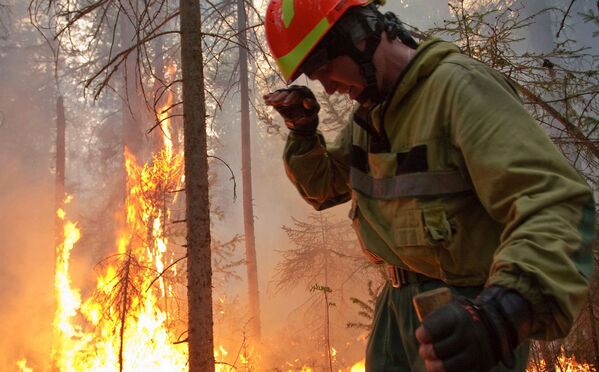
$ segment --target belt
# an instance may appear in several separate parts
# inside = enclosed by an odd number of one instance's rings
[[[409,284],[423,283],[435,280],[436,279],[418,273],[403,269],[399,267],[387,264],[386,266],[389,277],[391,283],[394,288],[399,288],[404,285]]]

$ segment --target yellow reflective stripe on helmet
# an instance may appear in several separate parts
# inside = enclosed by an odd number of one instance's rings
[[[288,28],[294,16],[294,0],[283,0],[282,3],[282,13],[281,18],[286,29],[287,28]]]
[[[329,27],[329,22],[325,16],[311,31],[310,31],[294,49],[284,56],[280,57],[277,61],[283,75],[285,79],[289,79],[294,71],[307,55],[311,49],[319,40],[323,34],[325,34]]]

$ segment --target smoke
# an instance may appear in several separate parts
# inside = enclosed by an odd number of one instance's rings
[[[53,302],[53,268],[54,256],[53,229],[53,184],[47,163],[37,164],[33,163],[28,153],[32,148],[31,144],[16,146],[8,141],[19,135],[22,117],[19,112],[26,111],[22,103],[13,106],[13,113],[8,115],[4,127],[0,129],[0,313],[0,328],[4,337],[0,338],[0,370],[16,370],[16,361],[24,357],[28,359],[28,365],[46,366],[50,353],[50,344]],[[37,123],[43,124],[39,115]],[[3,94],[5,86],[1,86]]]
[[[4,1],[2,12],[12,15],[1,19],[5,31],[0,38],[0,264],[0,329],[3,336],[0,340],[0,371],[12,371],[17,369],[16,362],[25,357],[28,365],[38,371],[47,369],[50,356],[53,310],[54,230],[54,151],[56,99],[55,88],[51,67],[40,62],[49,59],[48,49],[39,39],[37,32],[27,23],[26,7],[28,2]]]

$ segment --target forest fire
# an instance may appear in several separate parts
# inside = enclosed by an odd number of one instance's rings
[[[170,132],[167,128],[164,137],[165,148],[153,156],[151,163],[140,165],[132,154],[125,150],[125,161],[127,177],[126,220],[119,235],[116,253],[107,260],[107,264],[98,278],[95,293],[83,301],[79,289],[73,288],[69,274],[69,260],[71,252],[81,235],[76,223],[69,221],[64,222],[64,242],[57,247],[55,285],[57,308],[54,320],[55,338],[52,355],[53,363],[59,371],[84,371],[91,370],[114,371],[174,371],[187,369],[186,344],[176,344],[177,337],[174,316],[168,312],[174,295],[173,285],[166,280],[168,272],[175,273],[174,253],[170,250],[165,228],[170,219],[169,203],[175,201],[171,191],[178,189],[182,172],[182,157],[173,153]],[[59,215],[64,219],[64,212],[59,210]]]
[[[126,217],[118,235],[115,253],[107,258],[98,277],[95,291],[84,299],[81,290],[73,285],[69,271],[71,254],[82,234],[77,223],[67,220],[65,211],[60,209],[57,213],[64,226],[64,239],[56,248],[55,295],[57,305],[53,323],[54,337],[52,352],[52,368],[61,371],[185,371],[189,367],[186,342],[177,342],[184,331],[176,326],[186,321],[179,313],[187,304],[175,302],[177,297],[173,284],[177,274],[176,258],[166,227],[172,225],[172,209],[177,202],[177,193],[183,181],[183,158],[175,149],[168,111],[173,102],[173,93],[167,90],[164,106],[157,111],[157,118],[162,135],[162,149],[156,152],[149,163],[141,164],[132,153],[125,149],[124,154],[127,193],[123,213]],[[216,371],[223,372],[237,370],[235,366],[226,362],[229,352],[221,345],[215,349]],[[252,370],[253,348],[248,348],[236,356],[235,363]],[[17,364],[21,371],[30,371],[24,359]]]
[[[557,357],[554,363],[548,364],[545,360],[541,360],[537,363],[531,363],[526,371],[531,372],[542,372],[554,370],[558,370],[564,372],[589,372],[597,370],[587,363],[579,363],[574,356],[569,357],[565,355],[564,351],[562,350],[561,354]]]
[[[176,311],[186,304],[174,303],[176,296],[173,281],[177,274],[175,256],[167,235],[166,226],[171,223],[171,209],[176,203],[176,190],[180,190],[183,177],[183,160],[181,154],[175,154],[167,111],[174,99],[168,91],[165,106],[158,113],[164,148],[152,157],[151,162],[141,165],[126,148],[124,153],[127,181],[127,194],[124,209],[127,216],[119,234],[116,253],[110,256],[97,279],[95,292],[83,301],[80,289],[74,288],[69,272],[71,253],[82,235],[77,223],[66,220],[66,213],[62,209],[56,212],[64,222],[64,241],[56,248],[55,293],[57,305],[54,321],[54,338],[52,354],[53,368],[62,371],[185,371],[188,367],[187,344],[177,342],[184,330],[177,328],[176,323],[183,320]],[[223,372],[237,370],[235,366],[226,362],[229,352],[221,345],[215,349],[216,371]],[[253,347],[237,355],[235,362],[251,371]],[[18,365],[21,371],[31,371],[22,359]]]

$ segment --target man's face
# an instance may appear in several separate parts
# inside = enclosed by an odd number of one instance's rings
[[[308,75],[308,78],[312,80],[318,80],[322,85],[328,94],[339,93],[348,95],[352,100],[356,100],[360,95],[366,86],[366,82],[360,71],[359,67],[348,55],[342,55],[327,62]]]

